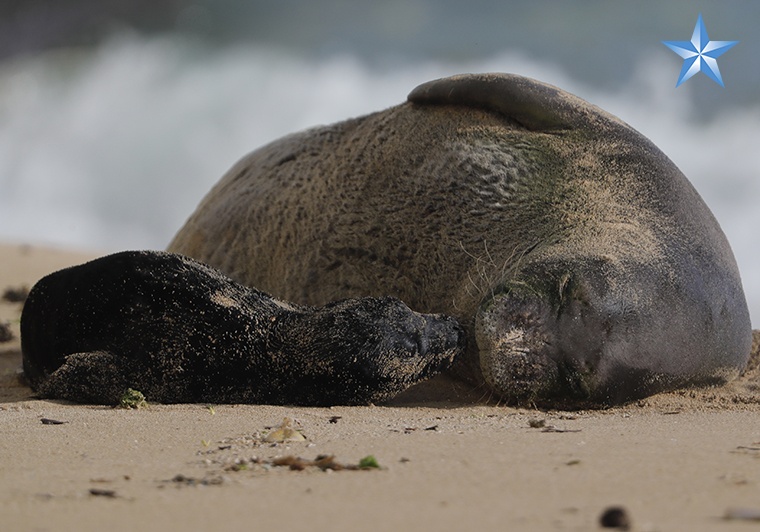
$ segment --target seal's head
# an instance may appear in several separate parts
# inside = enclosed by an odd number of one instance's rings
[[[675,280],[672,276],[641,265],[624,265],[597,258],[586,260],[537,262],[530,265],[499,292],[485,301],[476,319],[476,336],[480,369],[490,388],[501,397],[522,402],[543,402],[615,404],[641,397],[688,382],[718,382],[732,376],[743,364],[742,349],[743,331],[735,319],[737,303],[729,292],[708,290],[702,278]]]
[[[342,386],[313,386],[317,390],[334,390],[311,400],[310,404],[362,404],[385,401],[412,385],[450,367],[456,356],[465,351],[465,333],[454,318],[442,315],[421,314],[413,311],[401,301],[392,297],[368,298],[336,300],[324,306],[291,313],[278,321],[268,342],[276,359],[284,349],[292,352],[283,354],[287,358],[293,356],[301,360],[300,372],[304,376],[312,375],[315,381],[330,379],[342,383]],[[289,400],[298,396],[303,385],[299,384],[298,389],[281,388],[280,392]],[[278,338],[287,338],[289,342],[281,342]]]

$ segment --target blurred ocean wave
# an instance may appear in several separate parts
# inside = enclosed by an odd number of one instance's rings
[[[496,52],[484,58],[456,61],[437,58],[391,59],[377,64],[345,51],[314,57],[269,44],[242,42],[214,47],[187,36],[168,32],[150,37],[124,31],[89,49],[53,50],[0,63],[0,239],[106,251],[164,247],[204,195],[229,167],[246,153],[285,134],[316,125],[334,122],[401,103],[414,86],[429,79],[464,72],[504,71],[530,76],[562,87],[619,116],[654,141],[685,173],[717,216],[737,255],[755,324],[760,323],[760,261],[755,228],[760,227],[760,149],[760,101],[726,108],[723,112],[699,118],[692,92],[699,82],[713,82],[695,79],[674,90],[680,61],[663,47],[662,53],[645,53],[631,68],[630,82],[611,88],[577,81],[563,66],[531,57],[516,49]]]

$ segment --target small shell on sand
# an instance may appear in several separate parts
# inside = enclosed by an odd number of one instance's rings
[[[291,427],[292,421],[291,419],[286,417],[280,426],[272,430],[264,439],[265,442],[274,443],[294,442],[299,441],[305,441],[306,439],[299,431]]]

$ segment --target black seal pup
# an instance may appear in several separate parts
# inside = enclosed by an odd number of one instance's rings
[[[453,318],[415,313],[400,301],[390,297],[340,300],[315,309],[281,302],[261,292],[241,286],[211,268],[187,258],[162,252],[121,252],[51,274],[34,285],[25,304],[21,321],[23,363],[26,376],[41,396],[93,403],[115,404],[129,387],[141,391],[149,401],[169,403],[186,402],[291,404],[308,405],[363,404],[387,400],[413,384],[447,368],[464,347],[464,333]]]

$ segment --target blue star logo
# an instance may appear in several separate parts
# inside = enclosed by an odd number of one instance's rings
[[[661,41],[685,60],[676,86],[677,87],[698,72],[703,72],[721,86],[725,87],[717,63],[717,59],[740,41],[710,41],[700,12],[690,41]]]

